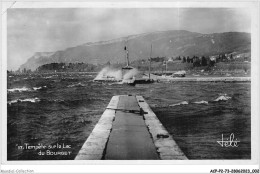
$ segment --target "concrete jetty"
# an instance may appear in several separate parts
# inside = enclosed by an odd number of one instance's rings
[[[77,156],[76,155],[75,160],[161,160],[187,160],[187,158],[178,146],[172,137],[167,131],[142,96],[121,95],[119,96],[113,96],[105,111],[90,135],[83,145]]]

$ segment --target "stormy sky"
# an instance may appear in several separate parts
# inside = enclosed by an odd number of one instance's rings
[[[244,9],[198,8],[148,8],[144,9],[140,8],[131,9],[99,8],[75,8],[59,9],[55,8],[35,9],[17,9],[13,8],[7,10],[7,62],[7,68],[10,70],[15,70],[36,52],[50,52],[64,49],[86,43],[112,39],[130,35],[157,31],[176,30],[185,30],[207,34],[210,33],[217,33],[233,31],[246,32],[250,33],[251,30],[250,11]]]

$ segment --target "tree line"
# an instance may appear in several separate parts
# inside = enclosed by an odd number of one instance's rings
[[[36,70],[36,71],[41,72],[48,71],[65,72],[79,72],[88,71],[90,72],[95,70],[97,66],[92,64],[86,64],[82,62],[83,63],[54,63],[46,64],[39,66]]]
[[[234,61],[233,55],[232,54],[228,55],[222,54],[223,55],[211,56],[199,56],[201,57],[195,56],[191,57],[187,56],[188,57],[183,56],[182,59],[180,56],[175,59],[180,60],[183,62],[181,63],[192,63],[193,65],[193,67],[208,66],[213,66],[216,64],[214,63],[223,62],[227,62]]]

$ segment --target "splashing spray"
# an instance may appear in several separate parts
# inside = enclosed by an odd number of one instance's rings
[[[122,71],[118,69],[116,69],[109,67],[104,67],[98,74],[94,80],[122,80]]]
[[[123,75],[123,79],[126,80],[131,79],[139,74],[139,71],[135,68],[134,68],[130,70],[125,74]]]

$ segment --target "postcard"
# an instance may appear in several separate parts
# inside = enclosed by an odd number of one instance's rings
[[[3,2],[2,15],[1,104],[2,129],[1,134],[2,141],[1,150],[1,173],[78,172],[87,172],[102,173],[109,172],[101,165],[121,165],[120,171],[134,173],[130,165],[157,165],[164,169],[151,169],[146,171],[178,173],[185,172],[196,172],[187,166],[206,165],[197,171],[212,173],[259,173],[259,123],[259,1],[239,2],[198,2],[194,1],[150,2],[95,2],[91,1],[73,2],[62,2],[40,1],[31,3],[24,1],[14,1],[12,2]],[[51,170],[40,165],[60,165],[62,169]],[[91,172],[83,166],[87,164],[92,167]],[[238,165],[241,167],[227,167],[230,165]],[[95,164],[102,167],[95,169]],[[74,171],[67,169],[70,165]],[[80,170],[74,168],[81,165]],[[17,168],[12,164],[21,165]],[[227,165],[219,167],[213,165]]]

